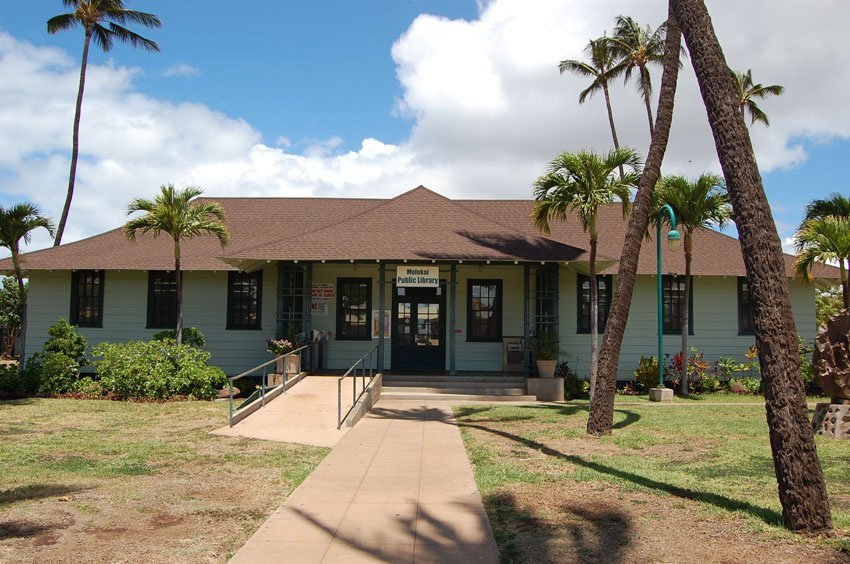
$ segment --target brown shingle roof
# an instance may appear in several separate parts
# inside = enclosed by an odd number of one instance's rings
[[[214,237],[200,237],[183,242],[182,261],[184,270],[233,270],[268,260],[431,260],[554,261],[587,262],[588,238],[578,221],[553,222],[551,235],[542,236],[529,219],[533,203],[529,200],[450,200],[421,186],[392,199],[299,198],[213,198],[224,206],[232,243],[222,250]],[[24,270],[114,269],[119,270],[167,270],[173,268],[172,246],[167,238],[143,236],[134,244],[127,240],[119,228],[84,240],[23,255]],[[696,275],[740,276],[745,273],[738,240],[713,231],[702,230],[695,234],[692,271]],[[600,210],[599,259],[603,273],[615,273],[627,225],[617,205]],[[655,273],[655,241],[644,241],[639,261],[638,274]],[[683,252],[671,253],[664,244],[664,272],[683,272]],[[822,266],[815,271],[816,277],[837,278],[837,269]],[[11,271],[10,259],[0,260],[0,270]],[[793,257],[785,255],[790,277]]]

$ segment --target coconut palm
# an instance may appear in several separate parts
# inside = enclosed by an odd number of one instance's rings
[[[693,255],[693,242],[694,232],[699,229],[707,229],[712,226],[723,227],[731,219],[732,211],[722,178],[717,175],[705,173],[693,182],[682,176],[670,176],[662,178],[656,190],[659,205],[668,204],[674,209],[678,229],[683,232],[685,264],[685,288],[681,322],[682,330],[682,363],[680,379],[681,394],[689,395],[687,370],[689,322],[689,304],[691,288],[691,266]],[[657,214],[653,214],[653,218],[657,221]]]
[[[192,201],[202,193],[202,189],[191,186],[176,191],[173,184],[161,185],[160,193],[152,200],[140,198],[135,199],[128,205],[127,215],[141,211],[147,214],[129,220],[124,226],[124,233],[131,241],[135,241],[138,233],[144,234],[150,231],[156,238],[163,232],[172,238],[174,246],[175,273],[177,300],[177,315],[176,338],[178,344],[182,343],[183,314],[180,240],[207,234],[216,236],[223,247],[229,240],[229,233],[225,223],[224,211],[219,203],[212,201]]]
[[[850,220],[850,198],[838,193],[831,193],[828,198],[812,200],[806,207],[806,211],[804,219],[798,231],[802,230],[807,220],[822,219],[829,217],[836,217]],[[846,309],[850,308],[850,291],[848,291],[847,273],[844,262],[842,260],[839,264],[841,272],[842,298],[843,307]]]
[[[19,367],[22,371],[25,363],[26,327],[27,307],[27,295],[20,260],[20,248],[22,239],[25,244],[29,244],[33,231],[40,228],[46,229],[51,236],[54,234],[54,226],[50,219],[42,215],[38,207],[30,203],[21,203],[8,208],[0,207],[0,246],[9,249],[21,299],[21,321],[18,338]]]
[[[654,123],[651,105],[652,93],[652,86],[649,68],[649,64],[660,63],[664,55],[664,43],[667,24],[663,24],[654,30],[648,25],[643,27],[630,17],[620,16],[616,19],[614,35],[611,39],[612,52],[622,60],[612,69],[615,75],[623,74],[627,83],[632,77],[632,73],[636,70],[638,74],[637,87],[644,101],[649,124],[650,135],[654,135]]]
[[[757,348],[765,390],[765,407],[773,459],[784,523],[789,529],[811,535],[833,535],[833,525],[825,483],[808,414],[800,369],[800,358],[781,244],[766,196],[747,127],[730,92],[734,91],[733,80],[703,0],[670,0],[672,16],[680,26],[689,50],[735,214],[742,253],[753,301]]]
[[[762,123],[766,126],[770,126],[768,116],[759,108],[754,99],[762,99],[769,95],[779,96],[784,92],[784,87],[780,85],[773,85],[765,86],[753,83],[751,68],[744,72],[732,71],[733,80],[741,114],[745,117],[748,113],[751,119],[751,125],[758,121]]]
[[[804,221],[795,235],[795,243],[797,254],[794,264],[795,275],[803,281],[812,281],[811,271],[817,263],[837,262],[839,266],[844,308],[850,308],[850,293],[848,293],[848,279],[847,270],[850,259],[850,218],[832,215],[821,217],[815,217]]]
[[[616,60],[611,41],[607,36],[596,39],[591,39],[584,50],[589,56],[589,61],[571,60],[564,60],[559,63],[559,70],[562,75],[566,72],[571,72],[583,77],[592,78],[592,83],[579,94],[579,103],[582,104],[596,92],[601,90],[604,95],[613,142],[615,150],[620,148],[614,120],[608,85],[611,80],[617,76],[614,70]],[[624,171],[620,167],[620,175],[624,176]]]
[[[109,52],[116,41],[149,51],[159,51],[158,44],[124,27],[128,23],[136,24],[151,28],[159,28],[161,23],[157,15],[126,9],[123,0],[61,0],[66,7],[73,8],[73,12],[58,15],[48,20],[47,25],[48,33],[53,34],[80,26],[84,29],[84,42],[72,137],[72,150],[68,188],[65,202],[54,241],[55,246],[60,245],[65,228],[74,192],[76,172],[79,149],[79,132],[89,50],[91,40],[105,52]]]
[[[603,155],[588,151],[576,153],[562,153],[550,162],[544,175],[538,178],[534,184],[534,195],[535,203],[531,219],[542,232],[549,233],[551,220],[566,221],[571,215],[575,215],[590,238],[591,358],[590,378],[591,398],[595,392],[598,356],[598,292],[596,274],[596,257],[598,238],[597,220],[599,207],[621,201],[624,217],[629,213],[631,196],[630,189],[636,185],[639,178],[640,158],[634,150],[627,148],[620,148]],[[628,167],[628,172],[619,178],[614,172],[621,167]]]

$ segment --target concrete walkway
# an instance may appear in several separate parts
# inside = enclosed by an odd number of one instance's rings
[[[336,430],[337,412],[337,376],[309,376],[281,395],[269,402],[265,406],[232,427],[225,427],[215,430],[213,434],[228,436],[236,436],[328,447],[333,447],[346,434],[347,428]]]
[[[299,564],[375,562],[438,563],[499,562],[496,544],[473,477],[472,470],[448,402],[381,401],[358,425],[348,432],[320,465],[233,557],[232,563],[291,562]]]

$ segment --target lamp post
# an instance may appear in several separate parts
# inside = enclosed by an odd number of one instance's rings
[[[680,239],[680,235],[676,228],[677,224],[674,211],[669,204],[664,204],[658,212],[657,221],[657,297],[658,319],[658,363],[659,381],[658,388],[650,391],[650,401],[657,401],[672,400],[672,390],[665,393],[663,378],[663,365],[662,361],[663,349],[663,308],[661,236],[661,226],[665,212],[669,217],[671,228],[667,235],[668,243],[672,251],[677,250]]]

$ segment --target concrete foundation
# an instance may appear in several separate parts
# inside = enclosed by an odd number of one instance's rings
[[[649,391],[649,400],[655,402],[659,402],[672,401],[674,396],[673,390],[665,387],[666,388],[651,388]]]
[[[818,403],[815,410],[813,418],[813,429],[815,434],[828,436],[840,439],[850,439],[850,405],[844,404]]]
[[[538,401],[564,401],[565,397],[564,390],[564,382],[563,378],[530,378],[527,380],[528,390],[528,394],[535,396]]]

